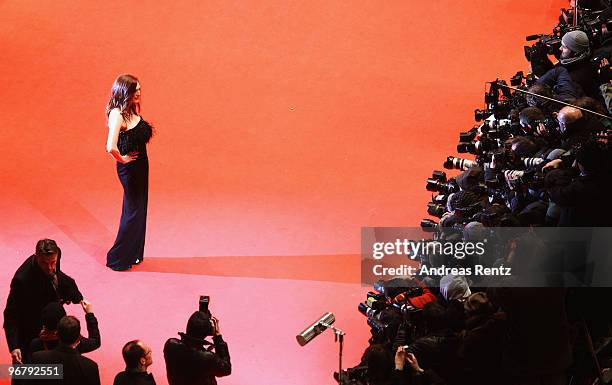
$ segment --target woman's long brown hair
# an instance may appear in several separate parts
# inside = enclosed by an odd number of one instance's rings
[[[125,122],[129,121],[133,115],[138,114],[138,107],[133,101],[133,97],[136,92],[137,85],[139,81],[135,76],[128,74],[121,74],[115,81],[112,87],[110,99],[106,107],[106,114],[107,119],[112,109],[117,108],[118,107]]]

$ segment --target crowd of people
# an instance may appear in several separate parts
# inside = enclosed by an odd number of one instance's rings
[[[35,253],[24,261],[13,277],[4,313],[4,329],[13,364],[63,364],[63,378],[43,380],[48,384],[81,385],[100,385],[100,378],[98,364],[85,355],[101,347],[101,338],[97,319],[93,311],[93,305],[83,297],[74,279],[60,270],[61,250],[53,239],[42,239],[36,244]],[[207,384],[216,384],[216,377],[227,376],[232,372],[228,347],[221,335],[218,320],[208,311],[196,311],[189,318],[185,333],[179,333],[180,338],[171,338],[166,341],[163,352],[166,365],[168,383],[172,385]],[[126,343],[121,350],[126,365],[125,370],[117,374],[114,380],[114,385],[155,385],[155,379],[148,369],[153,362],[151,349],[142,340],[133,340]],[[79,318],[66,314],[64,304],[80,304],[85,314],[87,337],[82,336]],[[40,383],[40,380],[13,379],[14,384]],[[212,337],[212,342],[207,341],[206,337]]]
[[[518,235],[473,261],[453,259],[436,254],[418,258],[421,266],[463,266],[474,263],[490,266],[507,266],[517,271],[543,251],[543,245],[534,234],[537,228],[549,228],[608,227],[612,224],[612,207],[607,202],[612,186],[612,148],[611,144],[612,84],[608,22],[612,17],[611,5],[603,1],[570,1],[571,9],[562,11],[556,31],[560,35],[541,36],[535,46],[525,48],[531,72],[526,76],[521,72],[513,77],[511,85],[499,80],[492,82],[485,98],[487,109],[476,111],[477,126],[461,134],[457,152],[473,154],[474,159],[449,157],[444,167],[461,171],[458,176],[449,179],[442,171],[434,171],[427,190],[439,192],[428,206],[428,213],[440,220],[425,219],[420,225],[438,241],[461,242],[481,240],[501,228],[515,228]],[[579,287],[562,283],[546,287],[504,286],[504,279],[495,278],[497,284],[460,275],[447,275],[442,277],[397,278],[408,291],[398,294],[398,288],[368,294],[368,300],[361,305],[371,327],[372,337],[359,365],[345,372],[343,384],[449,384],[557,385],[606,383],[605,369],[611,364],[612,314],[607,304],[609,288]],[[556,64],[549,59],[552,53],[559,59]]]

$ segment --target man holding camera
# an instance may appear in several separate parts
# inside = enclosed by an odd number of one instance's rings
[[[179,333],[181,339],[171,338],[166,341],[164,348],[164,354],[169,385],[217,385],[215,377],[231,375],[231,363],[227,344],[222,338],[219,327],[219,321],[208,312],[202,311],[195,311],[189,319],[185,333]],[[204,339],[208,336],[212,336],[213,342],[212,344]],[[210,344],[215,347],[213,352]],[[206,349],[205,345],[210,345]]]
[[[30,256],[17,270],[11,282],[10,290],[4,312],[4,327],[8,345],[14,364],[22,364],[28,359],[30,342],[39,335],[42,325],[42,309],[51,302],[78,303],[84,299],[74,280],[60,270],[61,251],[54,240],[45,239],[38,241],[34,255]]]
[[[588,36],[585,32],[578,30],[568,32],[563,35],[560,50],[559,64],[565,68],[569,73],[571,80],[581,86],[585,93],[590,96],[597,95],[596,73],[595,69],[590,62],[591,53],[590,44]]]

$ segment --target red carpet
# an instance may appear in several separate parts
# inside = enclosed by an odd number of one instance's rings
[[[0,273],[0,297],[5,301],[11,276],[41,237],[55,238],[64,250],[62,268],[76,279],[85,296],[92,301],[101,325],[103,347],[89,356],[100,363],[103,380],[107,385],[122,367],[120,348],[128,339],[141,338],[153,347],[153,371],[159,384],[166,384],[162,350],[164,340],[183,330],[200,294],[208,294],[230,349],[234,371],[219,384],[331,384],[338,351],[329,332],[302,348],[295,342],[295,334],[328,310],[336,314],[337,326],[347,331],[345,366],[356,365],[370,332],[356,308],[367,290],[359,286],[360,227],[365,226],[414,226],[425,213],[425,180],[455,148],[458,132],[472,127],[472,109],[482,107],[484,82],[528,68],[522,53],[525,35],[551,31],[559,8],[568,4],[561,0],[334,2],[316,0],[304,2],[185,1],[176,3],[120,1],[70,2],[0,1],[0,117],[0,140],[3,158],[0,168],[0,250],[4,267]],[[122,72],[134,73],[142,82],[143,116],[158,127],[149,149],[151,173],[146,262],[129,273],[115,273],[104,268],[105,254],[114,239],[120,215],[121,192],[112,159],[103,151],[106,139],[104,109],[113,79]],[[0,363],[10,362],[3,335],[0,340]],[[69,311],[84,317],[75,305]]]

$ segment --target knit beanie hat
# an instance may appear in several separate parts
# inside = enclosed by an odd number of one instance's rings
[[[567,33],[562,37],[562,44],[572,51],[576,53],[581,54],[589,50],[589,41],[588,37],[586,33],[582,31],[577,30],[575,31],[571,31]]]

